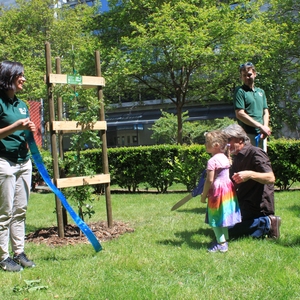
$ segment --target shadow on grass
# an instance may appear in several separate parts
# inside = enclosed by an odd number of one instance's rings
[[[294,237],[280,239],[276,241],[276,243],[284,247],[299,247],[300,245],[300,236],[292,236]]]
[[[205,214],[206,212],[206,207],[199,207],[201,208],[196,208],[190,209],[180,208],[176,210],[177,212],[182,213],[186,213],[201,214]]]
[[[26,234],[32,232],[34,232],[42,228],[32,225],[26,223]]]
[[[172,239],[168,239],[157,241],[158,244],[164,245],[168,245],[176,247],[180,247],[184,244],[186,244],[191,248],[196,249],[207,248],[207,246],[211,243],[204,242],[197,240],[197,237],[206,236],[207,236],[211,237],[211,241],[215,239],[213,231],[209,228],[200,228],[199,230],[195,231],[187,231],[187,230],[179,232],[175,232],[174,234],[176,238]]]
[[[288,207],[288,210],[293,212],[295,216],[299,215],[300,211],[300,203],[299,205],[295,205],[291,206]]]

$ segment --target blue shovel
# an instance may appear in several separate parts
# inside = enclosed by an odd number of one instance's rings
[[[171,209],[171,211],[175,210],[180,207],[186,203],[191,199],[199,195],[203,192],[204,185],[205,181],[206,171],[205,169],[202,173],[197,186],[193,189],[191,193],[186,196],[174,205]]]

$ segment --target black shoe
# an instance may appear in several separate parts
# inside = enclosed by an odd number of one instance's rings
[[[18,272],[23,270],[24,269],[11,258],[9,257],[4,260],[0,262],[0,266],[4,271],[13,272]]]
[[[280,228],[279,228],[281,224],[281,218],[277,216],[269,215],[270,221],[270,228],[268,236],[271,238],[279,239],[280,237]]]
[[[14,262],[24,267],[35,267],[35,263],[27,258],[26,254],[24,252],[18,255],[15,255],[13,258]]]

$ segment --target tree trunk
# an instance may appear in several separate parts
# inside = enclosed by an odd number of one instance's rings
[[[182,104],[181,106],[180,104],[176,106],[177,116],[177,123],[178,127],[177,128],[177,144],[182,145],[183,141],[183,130],[182,113]]]

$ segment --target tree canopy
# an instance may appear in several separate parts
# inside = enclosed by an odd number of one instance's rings
[[[46,97],[46,86],[44,80],[44,76],[46,71],[45,52],[45,41],[50,42],[52,51],[55,57],[62,57],[62,63],[63,73],[72,73],[74,67],[81,72],[85,70],[88,60],[94,61],[94,52],[100,44],[91,33],[91,22],[92,18],[97,12],[96,7],[90,7],[84,4],[76,6],[74,9],[69,7],[54,7],[52,1],[46,0],[17,0],[16,5],[8,8],[2,8],[0,12],[0,60],[14,60],[23,63],[25,70],[27,80],[23,97],[26,99],[37,99]]]
[[[293,0],[271,0],[266,13],[262,15],[264,22],[268,23],[278,31],[277,38],[272,40],[267,46],[270,50],[269,55],[261,57],[259,65],[261,69],[260,79],[259,83],[265,90],[268,98],[268,102],[271,114],[271,123],[274,131],[280,136],[284,135],[287,129],[292,130],[295,138],[300,138],[299,129],[300,95],[299,93],[300,89],[300,34],[299,28],[300,24],[300,5],[299,1]]]
[[[0,8],[0,60],[10,59],[24,63],[27,81],[23,95],[23,99],[37,99],[46,97],[44,43],[50,41],[53,57],[59,56],[62,60],[62,73],[76,72],[83,75],[94,75],[94,50],[100,50],[102,60],[102,70],[106,80],[105,101],[117,102],[129,100],[168,99],[172,101],[177,110],[178,134],[178,142],[182,143],[182,114],[187,103],[192,101],[207,105],[217,101],[232,102],[232,90],[240,83],[238,68],[240,63],[251,61],[256,65],[258,72],[257,85],[266,90],[270,110],[273,132],[278,132],[284,122],[293,130],[298,130],[299,117],[298,112],[299,106],[299,3],[295,0],[270,0],[266,5],[264,1],[237,1],[231,5],[230,1],[208,0],[152,0],[109,0],[110,11],[100,12],[98,1],[92,8],[85,4],[79,4],[72,8],[68,6],[56,7],[50,0],[17,0],[17,6]]]
[[[207,0],[203,1],[155,1],[151,4],[147,1],[139,1],[139,5],[134,1],[124,1],[118,6],[113,7],[110,14],[112,20],[118,20],[127,29],[120,32],[115,45],[111,45],[110,58],[106,71],[110,78],[110,85],[116,93],[133,93],[137,91],[142,94],[151,91],[153,95],[159,99],[169,99],[176,105],[178,128],[178,143],[182,143],[182,113],[184,105],[188,102],[197,101],[205,105],[215,101],[231,101],[231,93],[238,81],[237,67],[242,62],[270,56],[270,49],[265,47],[277,39],[279,34],[276,27],[272,24],[263,22],[261,7],[263,2],[239,2],[235,7],[216,1]],[[112,33],[116,33],[115,26],[111,26]],[[141,16],[137,14],[137,10],[142,10]],[[145,10],[148,14],[142,14]]]

